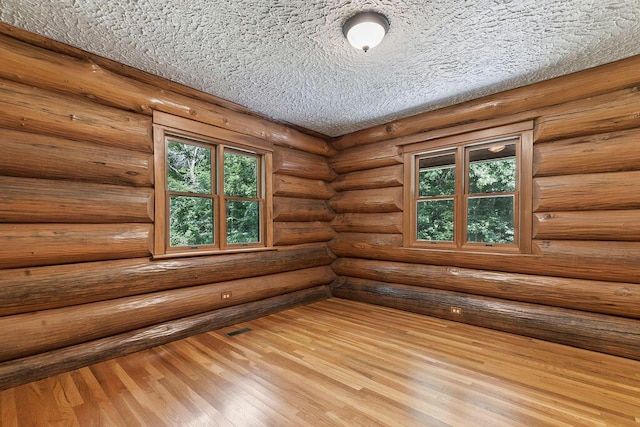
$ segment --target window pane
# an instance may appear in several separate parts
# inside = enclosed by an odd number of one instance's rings
[[[515,191],[516,185],[516,170],[515,147],[514,143],[509,145],[497,145],[469,151],[469,194],[495,193],[498,192],[511,192]]]
[[[169,191],[188,192],[203,194],[211,194],[212,183],[211,180],[211,149],[204,147],[173,141],[168,141],[167,160],[167,185]]]
[[[513,195],[508,196],[486,197],[469,198],[467,202],[468,206],[467,215],[467,242],[490,243],[514,243],[514,205],[515,199]]]
[[[260,214],[259,216],[260,205],[258,201],[227,200],[227,244],[258,243],[260,240]]]
[[[213,199],[200,197],[174,196],[170,196],[170,246],[174,247],[179,246],[189,246],[210,245],[214,244],[213,207]]]
[[[418,162],[419,169],[418,174],[418,197],[454,195],[455,191],[455,155],[451,153],[449,154],[420,158]]]
[[[258,158],[254,156],[229,151],[225,151],[224,156],[224,191],[225,195],[239,197],[254,198],[258,198]]]
[[[417,240],[430,241],[454,241],[454,201],[451,199],[439,199],[435,200],[418,201],[417,206]]]

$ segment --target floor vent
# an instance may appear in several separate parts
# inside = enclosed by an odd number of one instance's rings
[[[231,337],[245,333],[251,331],[251,328],[247,327],[248,328],[244,328],[229,332],[225,334],[226,336]]]

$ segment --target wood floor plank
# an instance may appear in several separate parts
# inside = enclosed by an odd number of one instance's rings
[[[182,372],[190,370],[186,367],[197,367],[190,358],[181,358],[179,352],[173,351],[159,362],[165,366],[166,378],[159,380],[167,387],[175,388],[176,385],[170,386],[171,382],[181,382],[187,388],[191,389],[195,396],[199,396],[198,400],[211,401],[211,408],[219,407],[224,408],[223,412],[215,416],[226,423],[230,423],[227,418],[228,414],[239,414],[244,423],[251,424],[256,424],[258,420],[253,416],[257,412],[261,414],[271,409],[245,396],[242,391],[233,388],[231,382],[227,382],[223,385],[218,385],[219,380],[212,383],[208,381],[205,387],[199,384],[201,378],[207,378],[196,371],[191,375],[186,375]],[[213,399],[211,391],[215,386],[217,393],[213,393]],[[271,411],[270,416],[275,418],[274,411]],[[202,405],[198,411],[202,412]],[[223,377],[219,377],[215,379],[220,379]]]
[[[60,416],[54,404],[52,391],[50,388],[51,379],[46,379],[35,383],[30,383],[16,390],[15,396],[17,409],[18,425],[45,425],[48,423],[55,424],[60,420]]]
[[[15,395],[15,390],[10,389],[5,392],[0,393],[0,426],[12,427],[17,426],[18,420]]]
[[[53,377],[48,379],[48,386],[52,392],[53,399],[53,403],[58,410],[59,416],[59,420],[55,425],[62,425],[71,427],[74,426],[80,426],[73,410],[72,404],[69,399],[66,389],[62,385],[62,379],[59,375],[58,377]],[[73,389],[69,389],[69,394],[73,394]]]
[[[640,362],[372,305],[337,299],[329,299],[183,340],[0,392],[0,422],[2,426],[199,426],[289,425],[294,426],[571,426],[640,426]],[[229,337],[226,333],[249,327],[249,332]]]
[[[67,372],[67,373],[60,374],[57,378],[59,380],[64,397],[72,408],[77,406],[83,403],[82,397],[76,386],[71,373]]]

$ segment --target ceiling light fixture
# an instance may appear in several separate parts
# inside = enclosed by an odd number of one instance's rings
[[[357,49],[361,49],[365,52],[376,46],[381,42],[389,28],[389,21],[385,16],[376,12],[363,12],[353,16],[346,21],[343,27],[343,33],[351,45]]]

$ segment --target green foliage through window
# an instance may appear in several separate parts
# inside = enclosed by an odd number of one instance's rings
[[[469,182],[468,194],[492,194],[492,197],[468,197],[467,202],[467,241],[488,244],[495,244],[514,243],[515,236],[514,229],[514,195],[504,195],[504,193],[513,193],[516,189],[516,148],[514,144],[494,145],[468,150],[469,164],[468,176]]]
[[[437,242],[456,242],[465,230],[457,230],[456,218],[466,218],[466,223],[460,226],[466,227],[466,242],[490,244],[515,244],[515,225],[517,181],[516,176],[516,143],[510,142],[505,144],[496,143],[467,147],[460,146],[454,151],[421,154],[416,156],[416,191],[415,210],[416,239],[420,241]],[[462,180],[460,187],[465,189],[463,193],[456,194],[456,181],[460,176]],[[462,210],[456,216],[456,209]]]
[[[210,194],[212,189],[211,162],[212,149],[208,148],[170,140],[168,143],[167,158],[167,186],[169,191],[199,193],[200,194]]]
[[[496,197],[481,197],[468,199],[467,220],[467,242],[490,243],[514,243],[514,196],[498,196]]]
[[[260,241],[259,202],[255,201],[231,200],[227,200],[227,243],[232,244],[239,244],[256,243]]]
[[[167,188],[171,193],[169,207],[169,241],[171,247],[210,245],[214,245],[214,200],[210,197],[196,197],[196,195],[210,196],[212,192],[212,152],[211,148],[179,141],[168,140],[167,147]]]
[[[440,154],[426,156],[418,159],[418,197],[443,196],[451,196],[455,194],[455,153],[448,152]]]
[[[170,246],[174,247],[185,246],[190,246],[210,245],[214,244],[214,211],[213,200],[209,198],[181,196],[170,196]]]
[[[429,241],[454,241],[454,203],[453,199],[437,199],[431,200],[419,201],[417,206],[418,236],[418,240]]]
[[[419,197],[434,196],[438,196],[455,195],[455,165],[449,166],[425,169],[419,171]]]
[[[227,244],[243,244],[256,243],[260,241],[260,203],[255,200],[258,196],[259,170],[259,162],[257,157],[252,154],[228,150],[224,151],[224,191],[226,199],[226,214]]]
[[[258,197],[258,158],[252,155],[238,153],[226,150],[224,154],[224,191],[226,196],[232,196],[248,198],[254,198]]]
[[[169,208],[169,246],[174,247],[191,247],[217,245],[216,234],[217,215],[226,225],[226,239],[223,235],[223,242],[244,245],[261,242],[261,182],[260,177],[261,157],[255,154],[237,150],[233,150],[188,140],[167,138],[167,184]],[[215,183],[218,175],[223,176],[223,196],[218,194],[220,186]],[[223,164],[217,166],[217,150],[223,150]],[[218,210],[217,203],[223,204],[223,213]]]
[[[469,194],[495,193],[504,192],[513,192],[516,188],[516,169],[515,146],[511,144],[504,146],[492,147],[469,150],[468,155],[470,159],[469,166]]]

